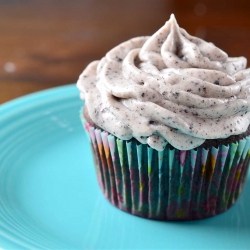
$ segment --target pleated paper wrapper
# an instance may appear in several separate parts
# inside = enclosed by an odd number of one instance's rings
[[[122,210],[135,215],[147,218],[162,220],[189,220],[200,219],[213,216],[225,211],[235,203],[242,191],[246,180],[247,172],[250,160],[250,136],[239,141],[228,145],[220,145],[218,148],[212,147],[208,149],[201,147],[191,150],[179,150],[167,145],[164,151],[160,152],[134,140],[127,141],[121,140],[114,136],[104,131],[94,128],[82,118],[83,123],[91,144],[98,181],[104,195],[113,205]]]

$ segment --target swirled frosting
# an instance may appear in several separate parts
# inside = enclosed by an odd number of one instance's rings
[[[119,45],[107,53],[105,57],[88,65],[79,78],[77,85],[81,93],[81,98],[85,100],[90,118],[100,127],[121,139],[128,140],[134,137],[140,142],[160,151],[169,143],[177,149],[188,150],[199,146],[207,139],[225,138],[245,132],[249,126],[250,114],[250,69],[246,69],[246,57],[231,57],[211,43],[190,35],[183,29],[179,27],[173,14],[170,19],[161,29],[150,37],[137,37]]]

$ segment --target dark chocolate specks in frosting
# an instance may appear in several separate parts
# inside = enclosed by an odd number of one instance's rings
[[[227,138],[232,135],[237,135],[245,132],[249,126],[250,112],[250,69],[246,69],[246,58],[242,57],[231,58],[224,52],[212,44],[190,35],[183,29],[178,26],[175,18],[172,14],[170,19],[163,27],[150,37],[137,37],[119,45],[106,54],[101,60],[92,62],[82,73],[77,83],[82,99],[85,99],[89,115],[95,124],[121,139],[128,140],[134,137],[140,142],[160,151],[169,143],[177,149],[188,150],[199,146],[207,139]]]

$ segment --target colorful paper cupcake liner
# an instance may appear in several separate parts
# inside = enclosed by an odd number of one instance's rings
[[[250,159],[250,136],[243,139],[238,142],[227,145],[221,145],[217,148],[213,147],[206,149],[202,147],[188,151],[178,150],[168,144],[163,152],[159,152],[146,145],[141,144],[134,140],[126,141],[121,140],[110,134],[99,129],[93,127],[83,119],[85,129],[90,139],[91,144],[94,157],[98,182],[105,196],[112,204],[120,209],[135,215],[147,218],[162,220],[187,220],[200,219],[216,215],[226,210],[233,205],[241,193],[245,182]]]

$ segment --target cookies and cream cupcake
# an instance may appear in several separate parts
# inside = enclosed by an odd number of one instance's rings
[[[247,60],[243,57],[232,58],[213,44],[188,34],[185,30],[179,27],[174,16],[172,14],[170,20],[151,37],[138,37],[122,43],[107,53],[105,57],[88,65],[79,78],[77,86],[85,103],[81,116],[86,130],[90,136],[99,183],[106,197],[117,207],[130,213],[144,217],[163,220],[188,220],[209,217],[227,210],[237,199],[243,188],[249,163],[250,145],[249,128],[250,112],[250,69],[246,69]]]

